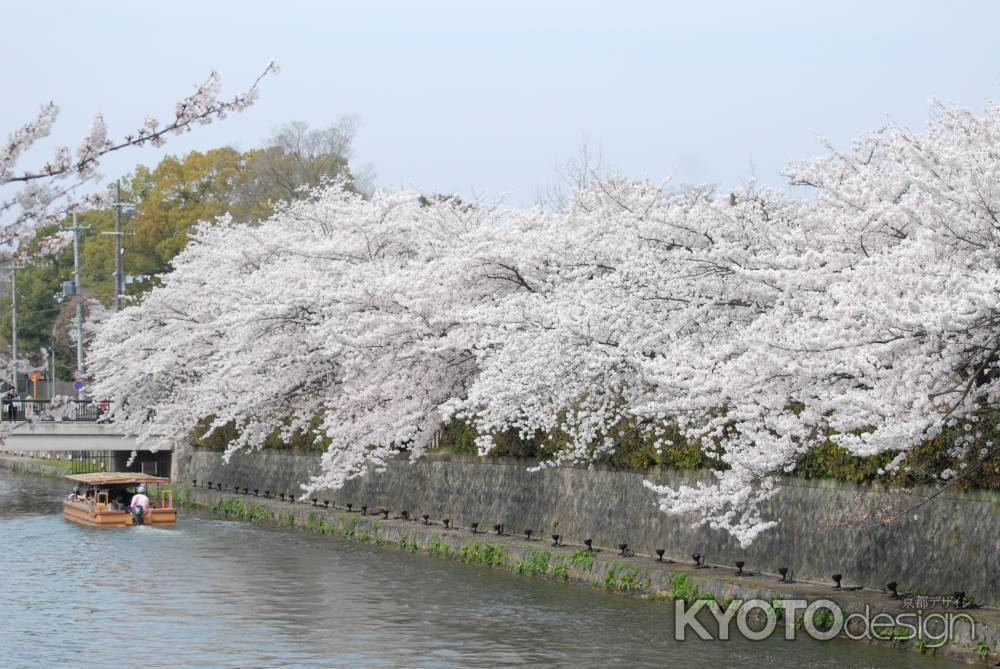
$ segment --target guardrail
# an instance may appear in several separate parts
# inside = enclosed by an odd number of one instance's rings
[[[110,407],[110,403],[90,400],[72,400],[54,405],[50,400],[42,400],[20,399],[12,401],[0,400],[0,421],[26,421],[30,420],[76,422],[96,422],[104,419]]]

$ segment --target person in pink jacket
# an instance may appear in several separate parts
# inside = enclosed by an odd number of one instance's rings
[[[150,509],[150,500],[145,494],[145,485],[140,485],[137,490],[137,493],[133,496],[129,505],[130,510],[134,515],[136,507],[141,508],[141,515],[147,515]]]

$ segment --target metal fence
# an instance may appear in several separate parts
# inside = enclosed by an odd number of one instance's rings
[[[96,422],[104,419],[110,407],[110,403],[90,400],[72,400],[68,402],[54,404],[48,400],[37,400],[24,399],[0,402],[0,421],[24,421],[28,420],[78,422]]]
[[[65,463],[69,473],[82,473],[115,471],[115,453],[111,451],[88,451],[68,451],[61,453],[61,460]]]

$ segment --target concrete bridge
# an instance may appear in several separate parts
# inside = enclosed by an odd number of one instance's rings
[[[52,459],[74,463],[74,472],[78,465],[88,471],[138,471],[163,476],[170,476],[171,464],[171,450],[167,448],[153,452],[148,449],[137,449],[135,437],[123,433],[112,423],[101,423],[90,420],[64,421],[22,421],[13,421],[13,428],[0,445],[0,452],[35,459]],[[137,451],[136,458],[131,458],[132,451]],[[4,422],[2,427],[10,427],[11,423]]]
[[[3,450],[12,451],[126,451],[130,452],[136,449],[135,437],[123,434],[113,423],[99,423],[92,421],[40,422],[18,421],[13,423],[13,429],[4,441]]]

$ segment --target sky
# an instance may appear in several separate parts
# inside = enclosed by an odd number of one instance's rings
[[[122,153],[102,165],[106,180],[130,171],[136,163],[154,164],[164,152],[176,154],[228,145],[247,150],[262,143],[275,127],[295,119],[321,128],[345,114],[359,114],[362,125],[356,141],[356,161],[371,164],[385,190],[405,188],[533,204],[539,192],[558,181],[557,167],[574,156],[582,140],[602,149],[605,164],[627,177],[734,186],[751,179],[781,188],[784,165],[822,152],[819,136],[843,146],[858,134],[890,122],[916,129],[926,123],[931,97],[979,110],[1000,95],[1000,2],[825,2],[592,2],[588,1],[422,2],[175,1],[161,2],[6,2],[2,10],[0,134],[6,134],[35,115],[40,104],[53,99],[63,110],[50,142],[77,146],[95,112],[102,112],[114,137],[138,127],[148,112],[167,119],[173,106],[214,68],[222,72],[225,91],[242,91],[273,58],[283,71],[263,83],[260,101],[244,113],[170,141],[165,148]]]

